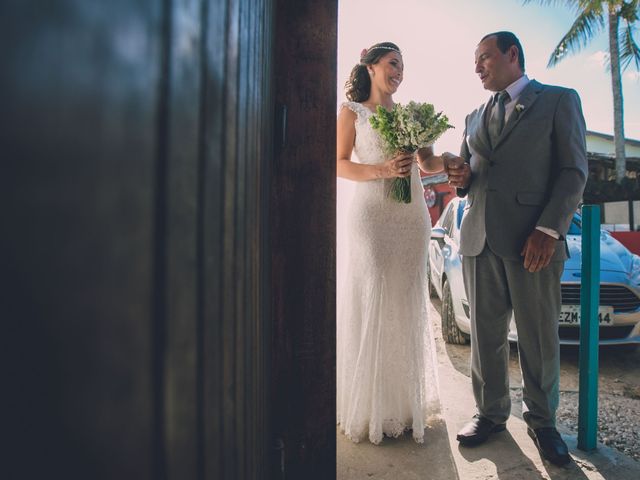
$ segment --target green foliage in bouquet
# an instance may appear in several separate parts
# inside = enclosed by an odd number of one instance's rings
[[[440,112],[436,113],[433,104],[412,102],[405,105],[396,104],[391,111],[381,106],[377,106],[377,112],[370,117],[370,122],[374,129],[378,131],[383,141],[384,148],[386,155],[394,155],[400,152],[412,153],[421,148],[430,146],[448,129],[454,127],[449,124],[447,116]],[[394,179],[389,194],[396,202],[411,203],[411,181],[410,177],[398,177]]]

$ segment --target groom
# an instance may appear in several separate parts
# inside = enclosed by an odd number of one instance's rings
[[[587,176],[585,124],[578,95],[574,90],[541,84],[525,75],[524,55],[519,40],[511,32],[497,32],[485,36],[478,45],[475,54],[476,71],[485,89],[493,92],[490,100],[467,116],[461,154],[464,164],[447,168],[451,184],[458,188],[458,196],[467,195],[468,208],[461,227],[460,251],[462,255],[465,287],[471,310],[472,382],[478,413],[456,436],[463,446],[479,445],[493,433],[504,430],[510,413],[508,370],[509,348],[507,337],[512,311],[517,325],[519,355],[523,381],[523,414],[530,435],[543,457],[558,465],[569,462],[568,448],[555,428],[555,414],[559,398],[559,353],[558,324],[561,302],[560,279],[567,253],[565,238],[573,215],[581,199]]]

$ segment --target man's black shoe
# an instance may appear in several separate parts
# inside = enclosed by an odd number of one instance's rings
[[[463,427],[458,433],[456,439],[464,446],[473,446],[478,445],[486,441],[491,434],[505,430],[507,424],[497,424],[486,418],[480,415],[475,415],[472,420]]]
[[[567,446],[556,429],[552,427],[542,427],[534,430],[530,428],[527,429],[528,435],[532,438],[542,457],[554,464],[559,466],[566,465],[570,460]]]

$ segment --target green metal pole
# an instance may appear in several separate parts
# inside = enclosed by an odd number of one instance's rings
[[[578,430],[578,448],[586,451],[595,450],[597,443],[598,380],[598,362],[599,320],[598,316],[600,281],[600,208],[596,205],[583,205],[582,210],[582,242],[581,309],[579,359],[579,407]]]

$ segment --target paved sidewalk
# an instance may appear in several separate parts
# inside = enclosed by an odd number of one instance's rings
[[[491,479],[510,480],[548,479],[557,480],[600,479],[615,480],[635,480],[640,478],[640,463],[600,444],[597,451],[587,453],[577,449],[575,437],[562,434],[569,447],[574,461],[565,467],[557,467],[542,460],[534,444],[527,434],[519,406],[514,405],[511,417],[507,425],[507,431],[493,435],[485,444],[474,448],[460,447],[455,439],[456,433],[470,418],[474,412],[474,403],[469,378],[466,373],[458,370],[451,361],[437,325],[440,321],[439,313],[431,305],[430,312],[437,343],[442,409],[441,417],[430,420],[423,445],[417,444],[407,435],[400,439],[385,439],[379,447],[366,442],[355,445],[337,431],[338,458],[337,465],[337,480],[364,480],[368,479],[411,480],[417,479],[438,480],[487,480]]]

